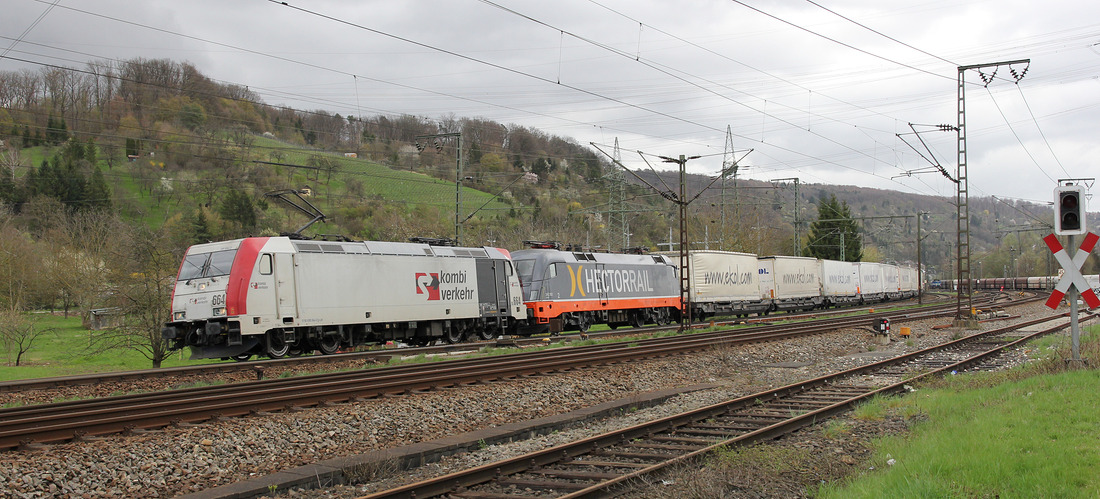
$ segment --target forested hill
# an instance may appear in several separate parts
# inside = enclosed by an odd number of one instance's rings
[[[118,217],[121,224],[162,232],[167,249],[177,255],[188,243],[294,230],[307,220],[301,213],[263,195],[269,191],[298,189],[330,218],[307,231],[365,239],[402,240],[416,236],[459,237],[462,244],[517,248],[527,239],[555,240],[615,250],[630,246],[663,249],[675,224],[675,207],[629,175],[623,175],[592,147],[530,128],[471,117],[343,116],[323,110],[299,110],[268,104],[244,86],[216,83],[191,64],[159,59],[136,59],[121,61],[94,61],[72,69],[44,68],[38,71],[0,72],[0,138],[4,143],[0,198],[6,211],[4,227],[41,241],[55,219],[90,213]],[[766,254],[791,254],[796,225],[803,239],[821,201],[831,194],[851,206],[853,217],[899,217],[862,222],[866,259],[890,261],[915,260],[916,213],[929,213],[922,221],[924,257],[933,267],[945,268],[954,246],[954,200],[855,187],[809,184],[785,185],[739,180],[737,189],[711,188],[691,210],[690,237],[701,246]],[[1021,265],[1045,267],[1044,251],[1030,227],[1052,216],[1048,207],[972,198],[972,249],[990,267]],[[692,175],[688,190],[702,188],[710,179]],[[464,159],[462,173],[456,172],[459,141]],[[456,179],[463,187],[456,196]]]

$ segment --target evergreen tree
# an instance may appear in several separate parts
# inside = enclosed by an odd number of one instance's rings
[[[17,196],[17,187],[12,177],[12,170],[5,165],[0,165],[0,203],[7,205],[11,205],[15,204]]]
[[[68,139],[68,135],[66,125],[64,119],[59,117],[60,118],[55,119],[52,114],[48,117],[46,137],[46,140],[49,144],[54,145],[60,144]]]
[[[64,151],[64,159],[68,164],[85,159],[85,149],[84,145],[75,139],[73,139],[66,142],[66,145]]]
[[[109,209],[111,206],[111,191],[105,180],[101,169],[97,165],[93,170],[87,188],[86,200],[88,205],[94,208]]]
[[[861,260],[863,256],[858,224],[852,217],[850,208],[846,202],[839,201],[833,193],[828,198],[822,197],[818,203],[818,220],[811,224],[809,239],[804,252],[816,258],[856,262]]]
[[[209,222],[203,209],[200,207],[195,212],[190,223],[191,229],[191,244],[200,244],[209,242],[213,240],[213,236],[210,229]]]
[[[31,138],[29,126],[24,126],[22,134],[22,139],[21,146],[24,148],[28,148],[32,146],[32,138]]]
[[[97,165],[97,149],[94,140],[91,138],[89,138],[86,144],[84,155],[84,159],[93,165]]]
[[[247,232],[255,228],[256,224],[256,217],[254,205],[252,199],[245,193],[237,189],[231,189],[219,208],[219,213],[224,220],[234,222],[242,232]]]
[[[58,198],[73,211],[83,208],[87,206],[87,179],[79,167],[77,161],[65,161],[54,168],[59,172],[64,172],[59,175],[60,178],[61,192]],[[55,160],[59,162],[63,161],[60,156],[55,156]]]

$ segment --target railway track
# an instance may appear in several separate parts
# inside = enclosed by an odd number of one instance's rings
[[[201,422],[393,394],[397,394],[557,372],[580,368],[674,355],[713,347],[717,345],[759,342],[817,333],[838,328],[870,326],[885,314],[895,321],[915,320],[955,314],[952,305],[932,310],[922,310],[904,314],[897,312],[863,315],[779,326],[767,326],[648,339],[631,342],[549,350],[475,359],[454,360],[442,363],[420,364],[196,388],[31,406],[0,409],[0,449],[11,449],[40,443],[65,441],[93,436]]]
[[[603,497],[620,492],[675,465],[689,463],[721,447],[737,446],[775,438],[850,409],[855,405],[876,395],[902,392],[907,384],[946,372],[987,368],[998,365],[997,356],[1006,350],[1036,337],[1064,329],[1070,325],[1063,314],[1054,319],[1044,318],[986,332],[880,362],[782,387],[532,453],[365,496],[360,499],[403,498],[423,498],[444,495],[467,498],[566,497]],[[1015,330],[1043,324],[1038,332],[1012,336]]]
[[[569,341],[580,337],[574,333],[560,336],[509,339],[503,342],[498,341],[472,342],[421,347],[389,347],[365,351],[240,362],[226,362],[201,365],[128,371],[4,381],[0,381],[0,394],[72,386],[115,383],[156,378],[190,378],[222,373],[255,372],[257,377],[262,377],[267,370],[277,370],[300,366],[317,365],[346,361],[367,362],[384,362],[396,355],[433,355],[474,350],[504,344],[520,346]],[[841,309],[808,313],[792,313],[761,317],[734,319],[720,319],[712,322],[716,325],[751,324],[768,324],[772,322],[805,320],[864,312],[874,307],[857,309]],[[612,338],[673,330],[677,327],[647,327],[601,331],[586,333],[589,338]],[[863,316],[867,318],[897,316],[897,311],[882,311]],[[709,326],[712,321],[695,324],[696,328]],[[941,310],[944,306],[922,308],[919,310]]]

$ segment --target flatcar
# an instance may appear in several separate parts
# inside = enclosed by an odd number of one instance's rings
[[[970,288],[976,290],[1023,290],[1046,291],[1052,290],[1059,280],[1060,276],[1034,276],[1030,277],[992,278],[972,279]],[[950,280],[942,280],[939,289],[958,290],[960,280],[952,279]],[[1084,276],[1093,289],[1100,290],[1100,276],[1093,274]]]
[[[172,319],[161,331],[171,349],[191,348],[193,358],[228,358],[245,359],[254,354],[275,358],[316,350],[326,354],[365,343],[399,340],[412,344],[425,344],[434,340],[458,342],[469,336],[489,338],[515,330],[528,316],[522,300],[520,284],[508,251],[496,248],[432,246],[428,244],[367,241],[358,242],[297,240],[286,237],[252,237],[228,241],[195,245],[188,249],[179,270],[172,298]]]
[[[862,300],[860,281],[860,262],[853,262],[826,260],[822,260],[822,293],[825,306],[835,306],[859,304]]]
[[[689,267],[691,271],[689,283],[692,295],[692,316],[700,320],[718,315],[729,316],[743,316],[754,313],[761,314],[770,312],[773,303],[771,295],[766,297],[760,286],[761,276],[756,254],[709,250],[694,250],[689,253]],[[669,258],[674,253],[661,253]]]
[[[758,256],[758,262],[762,295],[772,300],[772,310],[780,311],[803,310],[811,310],[822,307],[825,301],[822,291],[821,270],[821,261],[815,258],[786,256]]]

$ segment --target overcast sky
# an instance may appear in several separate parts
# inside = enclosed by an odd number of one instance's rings
[[[907,124],[957,124],[958,67],[1027,59],[1031,63],[1000,66],[986,88],[994,67],[964,72],[970,194],[1050,202],[1058,178],[1096,177],[1100,169],[1100,2],[1080,0],[910,0],[758,0],[354,1],[180,0],[0,0],[0,69],[41,68],[11,58],[79,68],[92,59],[163,58],[190,62],[212,79],[248,86],[270,104],[364,116],[377,114],[476,117],[532,127],[582,143],[619,144],[627,167],[646,167],[637,150],[653,156],[704,156],[689,163],[690,172],[714,174],[721,169],[729,126],[738,158],[744,155],[740,176],[761,180],[796,177],[805,183],[848,184],[954,197],[954,184],[938,172],[924,159],[895,135],[912,132]],[[956,133],[926,128],[922,137],[951,176],[956,176]],[[917,136],[903,136],[929,158]]]

